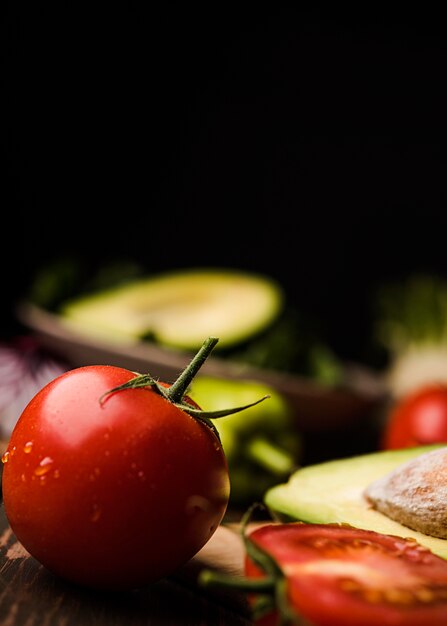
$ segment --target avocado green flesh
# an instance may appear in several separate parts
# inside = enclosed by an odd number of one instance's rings
[[[266,396],[266,400],[241,412],[229,415],[216,420],[217,429],[230,430],[240,436],[266,435],[279,433],[291,428],[292,421],[291,410],[283,396],[267,384],[250,379],[232,380],[213,376],[199,375],[193,381],[188,394],[203,409],[210,411],[217,411],[234,407],[245,406],[257,401]]]
[[[78,298],[65,303],[60,309],[61,321],[70,328],[92,336],[118,342],[136,342],[149,335],[160,344],[181,349],[193,350],[198,348],[209,335],[219,337],[218,348],[227,347],[249,338],[269,325],[279,313],[283,304],[283,294],[281,288],[272,280],[266,277],[237,271],[213,270],[185,270],[137,280],[122,286],[91,295]]]
[[[280,484],[268,490],[264,496],[264,502],[273,515],[281,520],[297,520],[309,523],[341,523],[364,529],[372,530],[380,533],[412,538],[443,558],[447,558],[447,540],[433,537],[414,531],[371,508],[363,495],[364,490],[370,483],[394,470],[398,466],[423,453],[442,446],[434,445],[401,450],[377,452],[360,456],[326,462],[302,468],[296,471],[285,484]]]
[[[230,471],[232,504],[239,508],[247,506],[254,500],[259,501],[266,489],[272,486],[281,477],[287,476],[290,471],[290,467],[300,452],[300,438],[293,427],[292,415],[290,407],[282,395],[267,384],[248,379],[234,380],[198,374],[187,393],[204,410],[213,412],[235,407],[245,406],[264,398],[265,400],[242,411],[212,420],[219,433]]]

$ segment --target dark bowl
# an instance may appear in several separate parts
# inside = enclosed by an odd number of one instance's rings
[[[213,356],[207,359],[199,373],[218,376],[230,379],[247,379],[267,383],[283,395],[290,404],[294,412],[297,428],[305,432],[317,432],[343,428],[369,415],[385,399],[385,385],[380,375],[361,365],[349,363],[344,365],[343,384],[337,387],[327,386],[309,378],[251,366]],[[76,332],[63,323],[57,315],[26,302],[17,306],[17,316],[20,322],[39,339],[42,345],[74,367],[92,364],[105,364],[121,366],[137,372],[148,373],[167,382],[174,381],[193,356],[189,353],[158,346],[148,341],[141,341],[133,344],[111,343]]]

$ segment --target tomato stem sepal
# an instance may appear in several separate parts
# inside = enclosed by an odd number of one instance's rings
[[[185,396],[191,383],[219,340],[215,337],[209,337],[202,345],[199,350],[172,385],[168,386],[163,385],[149,374],[139,374],[125,383],[109,390],[100,396],[99,401],[101,405],[114,393],[130,389],[145,388],[150,388],[177,407],[209,427],[220,441],[219,433],[212,420],[227,416],[248,409],[271,397],[266,395],[255,401],[246,405],[213,411],[205,411],[191,404]]]
[[[276,561],[264,550],[253,542],[247,532],[247,526],[255,508],[264,508],[261,503],[255,502],[247,511],[243,517],[241,524],[241,535],[247,556],[257,565],[264,575],[258,578],[225,574],[209,569],[205,569],[200,572],[197,582],[203,587],[225,588],[244,593],[250,596],[253,618],[257,621],[274,612],[278,615],[277,626],[305,626],[306,622],[290,605],[287,595],[287,579]]]

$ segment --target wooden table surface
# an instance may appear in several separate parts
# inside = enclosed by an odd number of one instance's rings
[[[249,612],[245,599],[237,594],[202,590],[196,584],[197,574],[203,566],[209,566],[233,573],[240,573],[242,562],[242,545],[238,534],[225,526],[220,527],[204,549],[176,575],[160,581],[140,590],[118,594],[99,593],[76,587],[54,576],[28,554],[14,536],[1,505],[0,516],[0,626],[171,626],[250,626]]]

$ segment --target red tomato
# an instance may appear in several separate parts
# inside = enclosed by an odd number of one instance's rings
[[[270,557],[279,568],[286,580],[286,597],[290,608],[316,626],[444,626],[447,622],[447,561],[435,555],[414,541],[345,526],[294,523],[264,525],[250,534],[248,540]],[[246,571],[248,577],[264,577],[265,573],[247,554]],[[279,624],[274,613],[270,613],[259,624]]]
[[[119,367],[98,365],[82,367],[66,372],[44,387],[30,402],[17,422],[3,460],[3,493],[5,510],[12,529],[25,548],[48,569],[65,578],[83,585],[107,589],[134,588],[168,575],[187,561],[207,542],[223,518],[229,498],[229,479],[227,463],[219,440],[211,429],[149,387],[126,389],[109,394],[101,401],[103,394],[135,377],[135,373]]]
[[[383,432],[382,445],[383,449],[396,449],[436,443],[442,443],[447,442],[447,385],[433,384],[421,388],[409,394],[396,402],[390,412]]]

